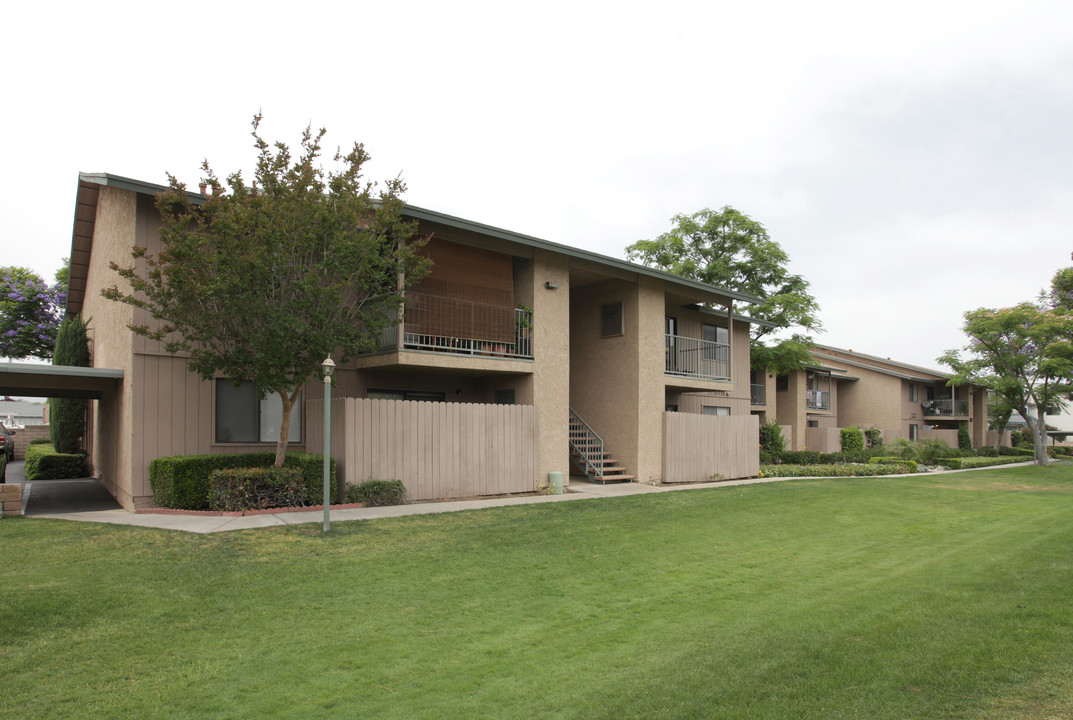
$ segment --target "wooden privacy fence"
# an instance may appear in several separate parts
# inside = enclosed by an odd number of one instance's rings
[[[806,450],[824,453],[836,453],[841,452],[841,428],[821,427],[814,428],[810,427],[806,429]]]
[[[332,455],[336,460],[340,483],[357,484],[370,478],[402,480],[411,500],[421,500],[530,492],[537,486],[539,442],[536,407],[528,405],[497,405],[348,398],[332,400]],[[307,449],[312,452],[322,452],[323,400],[306,401]]]
[[[716,416],[688,413],[664,412],[664,437],[663,482],[672,483],[710,481],[715,475],[717,479],[733,479],[757,476],[759,469],[759,419],[755,416]]]
[[[932,429],[925,427],[921,427],[918,432],[918,438],[922,440],[935,438],[945,441],[950,447],[955,449],[959,447],[958,431],[953,429]]]

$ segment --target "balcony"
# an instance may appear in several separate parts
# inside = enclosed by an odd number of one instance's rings
[[[762,384],[750,384],[750,393],[751,405],[758,406],[762,406],[766,405],[766,386]]]
[[[939,417],[967,417],[969,414],[969,405],[968,401],[956,400],[948,398],[942,398],[938,399],[923,401],[922,406],[924,416]]]
[[[504,357],[518,359],[532,359],[532,310],[517,308],[506,308],[462,300],[437,298],[431,309],[427,298],[414,298],[414,305],[406,305],[405,312],[410,322],[405,320],[396,327],[388,327],[381,332],[379,345],[380,351],[395,349],[401,333],[403,349],[457,355]],[[434,324],[439,327],[457,328],[454,332],[428,332],[427,328]],[[509,313],[513,313],[513,332],[504,327],[509,320]],[[485,337],[473,337],[484,333],[474,328],[490,328]],[[450,318],[449,322],[434,322],[441,318]]]
[[[806,408],[812,410],[829,411],[831,408],[831,395],[830,391],[812,390],[806,390]]]
[[[666,375],[700,379],[730,381],[730,344],[666,334]]]

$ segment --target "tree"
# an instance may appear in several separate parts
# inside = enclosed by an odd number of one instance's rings
[[[629,260],[707,283],[732,289],[761,298],[761,302],[748,310],[751,317],[769,322],[776,327],[752,324],[753,354],[752,366],[770,368],[782,373],[802,367],[810,361],[809,349],[814,345],[809,337],[799,334],[768,348],[760,339],[775,329],[798,327],[818,333],[823,328],[818,318],[819,305],[808,291],[809,283],[801,276],[790,273],[787,268],[788,256],[760,223],[730,206],[725,206],[718,212],[707,209],[689,215],[679,214],[674,217],[672,229],[653,240],[641,240],[625,248]]]
[[[85,431],[87,401],[79,398],[51,398],[49,402],[49,420],[51,443],[59,453],[79,453],[82,449],[82,441]],[[79,315],[65,317],[59,327],[52,364],[63,366],[90,367],[90,358],[88,339],[88,322],[83,320]]]
[[[1007,406],[1024,417],[1033,439],[1035,461],[1041,465],[1049,464],[1046,448],[1047,435],[1044,417],[1048,407],[1062,407],[1073,390],[1073,312],[1063,300],[1044,300],[1037,304],[1024,302],[1010,308],[996,309],[982,308],[965,313],[963,329],[970,340],[964,360],[958,350],[950,350],[937,360],[955,370],[951,384],[970,382],[990,388],[999,399],[1000,408],[1004,413]],[[1061,271],[1055,277],[1055,285],[1068,275]],[[1052,288],[1052,296],[1059,295],[1060,286]]]
[[[19,267],[0,267],[0,355],[15,359],[20,359],[32,356],[47,360],[52,357],[58,329],[66,301],[66,285],[57,284],[51,286],[30,269]]]
[[[103,296],[147,310],[155,322],[130,327],[136,333],[162,342],[169,353],[186,353],[188,367],[207,381],[221,374],[235,382],[248,381],[262,394],[277,393],[282,400],[282,419],[275,463],[279,467],[284,461],[291,412],[305,383],[319,372],[321,362],[332,352],[340,363],[361,352],[375,349],[381,331],[397,323],[401,286],[418,281],[427,271],[428,261],[417,254],[421,242],[408,242],[417,226],[402,219],[404,183],[397,177],[380,188],[362,179],[362,167],[370,159],[363,146],[355,143],[349,153],[336,152],[337,171],[325,171],[318,163],[325,129],[313,134],[308,126],[302,135],[300,156],[293,159],[286,143],[269,144],[259,135],[260,113],[253,118],[252,131],[257,157],[252,187],[236,172],[221,183],[206,161],[202,167],[208,196],[196,203],[177,180],[169,174],[169,188],[158,196],[156,204],[162,218],[159,253],[152,254],[144,247],[133,248],[134,266],[112,268],[131,286],[128,293],[112,285]]]

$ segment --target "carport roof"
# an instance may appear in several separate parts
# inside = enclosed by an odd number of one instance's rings
[[[123,378],[124,372],[120,369],[75,367],[25,363],[0,363],[0,394],[8,394],[32,397],[58,397],[98,399],[112,392]]]

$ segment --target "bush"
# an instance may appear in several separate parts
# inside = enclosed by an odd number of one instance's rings
[[[841,448],[844,453],[860,452],[864,450],[864,434],[859,427],[854,426],[843,428],[840,433],[841,444]]]
[[[960,423],[958,430],[958,448],[964,450],[972,450],[972,445],[971,438],[967,423]]]
[[[27,447],[25,459],[24,470],[26,479],[31,481],[40,480],[82,478],[86,476],[86,456],[82,454],[68,453],[58,453],[51,444],[32,444]]]
[[[796,465],[789,464],[782,465],[760,465],[760,476],[771,477],[836,477],[877,476],[902,474],[906,471],[900,465],[865,464]]]
[[[1034,448],[1016,447],[1007,447],[1003,446],[999,448],[999,456],[1013,456],[1022,458],[1026,457],[1034,457]]]
[[[907,460],[896,457],[877,457],[870,458],[869,462],[875,464],[898,466],[904,469],[904,472],[913,473],[918,472],[919,468],[918,463],[913,460]]]
[[[815,451],[802,450],[804,451],[788,451],[783,453],[781,457],[781,462],[786,464],[795,465],[811,465],[819,463],[820,453]]]
[[[210,475],[210,506],[217,510],[236,511],[303,506],[308,504],[308,490],[299,467],[268,467],[215,469]]]
[[[978,449],[976,454],[981,457],[996,457],[1000,455],[999,450],[993,447],[989,446],[985,446]]]
[[[213,509],[211,502],[211,473],[216,470],[242,468],[265,468],[274,464],[275,451],[252,453],[199,455],[162,457],[154,460],[149,464],[149,477],[153,492],[154,502],[161,507],[192,510],[204,510]],[[323,456],[318,454],[294,452],[286,455],[284,466],[299,469],[304,480],[305,490],[305,505],[321,504],[323,497]],[[335,463],[331,460],[330,502],[336,502],[337,490]]]
[[[943,461],[943,464],[953,470],[974,468],[1018,462],[1023,462],[1026,458],[1023,456],[1004,456],[1002,457],[976,457],[950,458]]]
[[[779,455],[785,451],[785,440],[783,437],[781,428],[775,420],[770,420],[760,427],[759,436],[760,449],[772,455]]]
[[[32,445],[51,444],[49,439],[45,438],[36,438],[29,441],[28,445]]]
[[[864,434],[867,442],[867,447],[870,449],[875,449],[882,448],[884,444],[881,430],[875,427],[870,427],[864,430]]]
[[[366,507],[377,507],[404,504],[407,491],[400,480],[383,480],[370,478],[366,481],[356,485],[348,485],[346,493],[346,503],[364,503]]]
[[[82,449],[82,440],[85,435],[88,400],[77,398],[51,398],[49,402],[49,421],[51,442],[58,452],[74,454]],[[53,357],[53,364],[59,366],[90,367],[90,356],[88,344],[88,324],[79,315],[66,315],[62,321],[57,332],[56,341]]]

